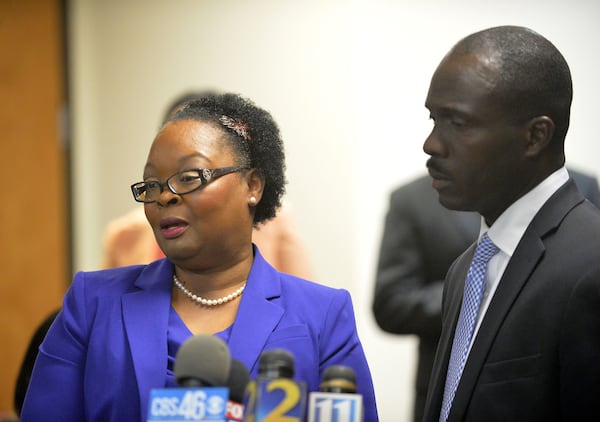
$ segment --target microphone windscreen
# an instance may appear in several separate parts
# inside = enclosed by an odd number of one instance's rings
[[[189,338],[182,344],[177,353],[174,365],[174,371],[176,383],[182,387],[200,387],[225,386],[229,375],[231,363],[230,353],[226,343],[217,337],[209,335],[197,335]]]
[[[357,390],[355,373],[353,369],[347,366],[341,365],[334,365],[329,367],[324,371],[322,381],[320,385],[320,391],[324,392],[339,393],[355,393]]]
[[[354,370],[349,367],[341,365],[334,365],[327,368],[324,372],[319,392],[313,392],[309,393],[308,414],[307,422],[363,422],[363,403],[362,396],[356,393],[356,376]]]
[[[235,359],[231,359],[231,365],[229,374],[226,385],[229,389],[229,400],[239,403],[242,403],[244,399],[244,395],[249,382],[250,382],[250,374],[246,366],[240,361]]]
[[[270,379],[285,378],[291,379],[294,375],[294,358],[292,354],[286,350],[282,349],[271,349],[273,350],[268,350],[261,353],[259,361],[259,365],[258,376],[261,377]]]

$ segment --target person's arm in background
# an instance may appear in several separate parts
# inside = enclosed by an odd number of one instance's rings
[[[29,343],[27,350],[19,371],[15,388],[14,399],[14,407],[17,415],[20,415],[25,396],[30,380],[33,368],[38,352],[39,347],[52,323],[53,323],[59,310],[56,310],[51,312],[37,328]]]

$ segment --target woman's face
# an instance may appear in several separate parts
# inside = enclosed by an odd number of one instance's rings
[[[254,190],[250,170],[225,174],[192,192],[182,195],[175,194],[165,187],[156,202],[145,204],[145,212],[159,245],[167,257],[179,265],[185,265],[199,269],[229,265],[251,251],[251,238],[253,218],[249,205],[251,196],[259,198]],[[144,181],[154,180],[163,183],[171,176],[182,171],[200,168],[213,169],[239,165],[235,152],[227,142],[225,132],[214,123],[191,120],[182,120],[169,123],[163,127],[154,140],[150,150],[144,172]]]

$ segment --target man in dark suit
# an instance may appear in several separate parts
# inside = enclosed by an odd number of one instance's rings
[[[473,245],[455,261],[448,272],[443,292],[442,331],[435,358],[423,421],[532,421],[585,420],[600,415],[600,249],[600,211],[583,197],[565,168],[564,141],[568,129],[572,92],[570,71],[562,55],[548,40],[527,28],[503,26],[478,32],[460,40],[444,58],[433,75],[426,102],[435,126],[422,147],[429,157],[427,165],[441,204],[450,209],[477,212],[483,217],[478,242],[493,250],[482,268],[469,271],[477,244]],[[472,293],[478,282],[482,289],[476,294]]]
[[[428,385],[437,344],[441,331],[441,313],[443,281],[450,264],[477,239],[481,218],[478,213],[449,210],[439,203],[437,192],[431,187],[432,178],[427,174],[397,188],[391,193],[381,241],[376,277],[372,310],[379,327],[383,330],[392,334],[417,335],[419,339],[417,369],[415,379],[413,418],[415,422],[422,421]],[[569,173],[584,196],[600,208],[600,189],[596,178],[569,168]]]

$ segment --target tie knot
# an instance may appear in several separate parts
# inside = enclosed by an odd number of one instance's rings
[[[484,262],[488,262],[499,250],[499,249],[493,242],[489,237],[486,232],[481,239],[477,247],[475,254],[474,261]]]

